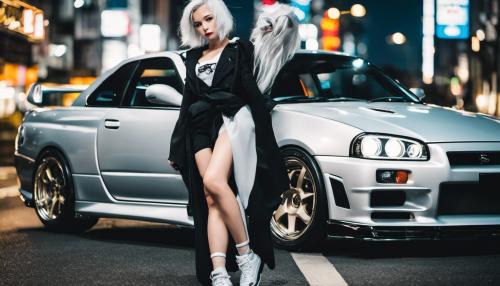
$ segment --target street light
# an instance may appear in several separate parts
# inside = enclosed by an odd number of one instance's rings
[[[393,44],[400,45],[404,44],[406,42],[406,38],[405,35],[399,32],[397,32],[393,34],[389,37],[389,42]]]
[[[485,33],[482,29],[478,29],[476,32],[476,36],[479,40],[480,41],[486,40],[485,39]]]
[[[350,12],[352,16],[357,17],[361,17],[365,16],[366,12],[366,10],[364,6],[360,4],[356,4],[352,6]]]
[[[471,38],[471,49],[475,52],[479,52],[480,50],[480,41],[478,37],[474,36],[472,37]]]
[[[366,11],[365,7],[359,4],[354,4],[350,10],[341,11],[338,8],[332,7],[325,11],[320,26],[322,30],[322,41],[323,49],[328,50],[337,50],[341,45],[341,41],[339,35],[340,16],[347,14],[350,14],[354,17],[360,18],[366,15]],[[309,46],[315,46],[312,42]]]
[[[339,19],[341,15],[350,14],[355,17],[362,17],[366,15],[366,10],[364,6],[360,4],[356,4],[352,6],[350,10],[340,11],[338,8],[332,7],[327,10],[327,14],[330,19]]]
[[[327,14],[330,19],[339,19],[339,18],[341,14],[340,10],[336,8],[332,7],[327,10]]]
[[[85,3],[84,4],[84,0],[75,0],[74,3],[74,7],[78,9],[79,8],[83,7]]]

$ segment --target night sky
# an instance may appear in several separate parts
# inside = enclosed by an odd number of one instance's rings
[[[387,69],[391,66],[409,73],[406,77],[414,78],[412,80],[404,79],[404,81],[413,81],[419,78],[421,73],[421,60],[422,24],[423,4],[422,0],[363,0],[353,1],[331,0],[325,0],[325,9],[332,6],[339,8],[341,10],[349,10],[353,4],[361,4],[365,6],[367,13],[364,18],[360,20],[364,29],[364,35],[368,49],[368,60],[380,67]],[[396,32],[401,32],[406,36],[407,42],[403,45],[391,45],[386,42],[386,36]],[[341,17],[352,17],[349,15],[344,15]]]

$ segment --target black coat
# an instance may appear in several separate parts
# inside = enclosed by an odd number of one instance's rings
[[[179,117],[172,135],[169,159],[178,165],[184,181],[190,193],[189,204],[193,217],[195,229],[196,270],[197,278],[202,284],[209,284],[209,274],[212,268],[208,244],[207,229],[208,208],[204,194],[202,179],[198,171],[191,148],[189,133],[190,123],[188,110],[191,104],[202,98],[201,94],[219,91],[232,93],[242,99],[244,103],[249,105],[255,125],[255,133],[257,153],[257,165],[255,179],[246,210],[250,242],[250,246],[270,269],[274,269],[275,264],[272,240],[270,230],[270,220],[273,212],[280,203],[280,195],[289,188],[289,180],[283,158],[279,150],[272,127],[270,112],[275,104],[271,99],[261,93],[252,74],[253,54],[253,44],[248,41],[231,42],[223,49],[216,68],[211,87],[201,84],[195,73],[195,65],[208,45],[188,50],[186,54],[186,78],[183,97]],[[235,260],[236,249],[230,235],[226,264],[227,270],[236,271],[237,267]],[[233,174],[229,183],[235,194],[237,190]],[[221,122],[213,130],[218,130]]]

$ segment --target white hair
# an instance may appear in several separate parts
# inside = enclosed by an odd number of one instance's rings
[[[258,17],[255,27],[252,32],[250,37],[255,46],[254,53],[254,73],[257,77],[257,83],[262,93],[265,93],[269,91],[278,73],[285,63],[291,59],[300,46],[300,40],[298,30],[299,22],[294,13],[293,9],[290,5],[282,4],[276,4],[272,10],[264,10],[262,14]]]
[[[217,29],[219,39],[221,40],[228,36],[233,29],[233,18],[228,8],[222,0],[191,0],[186,6],[183,11],[183,14],[180,22],[179,31],[181,39],[181,47],[187,46],[194,47],[198,47],[207,43],[206,38],[196,32],[193,22],[192,15],[198,8],[204,4],[206,4],[213,14]]]

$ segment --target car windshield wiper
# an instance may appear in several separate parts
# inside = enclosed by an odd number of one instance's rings
[[[404,98],[400,97],[382,97],[378,98],[372,99],[368,101],[369,103],[376,102],[406,102],[406,100]]]
[[[290,97],[274,98],[275,101],[280,102],[323,102],[327,101],[327,99],[322,97],[303,97],[293,96],[295,97]]]
[[[357,98],[347,97],[336,97],[334,98],[330,98],[327,100],[331,102],[346,101],[365,101],[365,100]]]

